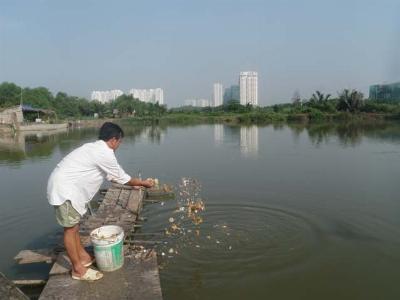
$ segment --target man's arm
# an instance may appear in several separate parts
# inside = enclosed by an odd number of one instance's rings
[[[135,186],[142,186],[148,188],[150,188],[154,186],[154,181],[152,179],[142,180],[138,178],[131,178],[126,184],[126,185]]]
[[[155,185],[153,181],[150,177],[146,180],[142,180],[138,178],[133,178],[128,175],[125,172],[118,163],[116,158],[114,152],[110,152],[102,153],[98,157],[98,165],[107,175],[108,180],[122,184],[139,187],[141,186],[149,188]]]

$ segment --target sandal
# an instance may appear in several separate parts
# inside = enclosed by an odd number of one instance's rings
[[[85,264],[82,265],[85,267],[89,267],[95,262],[95,258],[94,257],[91,261]]]
[[[89,268],[83,276],[70,275],[72,276],[72,279],[86,281],[95,281],[100,279],[104,276],[103,275],[102,273],[91,268]]]

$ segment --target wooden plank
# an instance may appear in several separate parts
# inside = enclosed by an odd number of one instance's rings
[[[46,283],[46,281],[44,280],[14,280],[12,281],[15,285],[20,286],[36,286],[45,285]]]
[[[130,211],[136,214],[138,214],[140,213],[143,197],[143,191],[141,190],[132,190],[131,194],[128,201],[126,208]]]
[[[125,208],[129,199],[130,193],[131,195],[131,190],[121,190],[121,192],[119,196],[118,204],[122,206],[121,207]]]
[[[157,259],[156,253],[154,252],[146,259],[136,259],[133,257],[127,257],[123,267],[117,271],[104,273],[104,276],[101,280],[93,282],[86,282],[73,280],[69,274],[51,276],[40,297],[39,300],[50,299],[79,299],[83,300],[90,299],[104,299],[111,300],[116,299],[149,300],[161,300],[162,296],[159,278]]]
[[[0,272],[0,299],[4,299],[23,300],[29,300],[29,297],[24,294],[19,288],[15,286],[15,284],[6,278],[5,275]]]
[[[172,187],[170,185],[164,184],[160,187],[161,186],[155,187],[153,187],[146,190],[146,197],[149,198],[161,198],[170,199],[175,198],[175,194]]]
[[[110,200],[117,199],[120,193],[120,190],[119,189],[111,188],[109,190],[108,188],[106,195],[104,197],[103,203],[106,200]]]
[[[175,194],[172,192],[154,191],[147,191],[147,193],[146,198],[155,199],[173,199],[175,198]]]
[[[54,251],[53,249],[38,249],[34,250],[23,250],[18,253],[14,258],[17,262],[19,264],[23,264],[38,263],[42,262],[51,263],[56,259],[57,255]]]
[[[110,188],[107,192],[102,203],[102,204],[107,205],[115,205],[118,200],[119,195],[122,189]]]
[[[119,222],[122,223],[129,223],[133,225],[136,221],[137,219],[137,215],[134,214],[129,212],[125,212],[119,216]]]
[[[108,215],[112,215],[113,214],[114,206],[110,205],[101,205],[98,210],[97,209],[96,216],[99,218],[103,218]]]
[[[96,214],[96,217],[90,217],[82,222],[80,225],[80,231],[81,233],[90,234],[91,231],[103,225],[104,223],[104,218],[98,218]]]
[[[126,190],[130,190],[134,189],[134,187],[129,185],[125,185],[112,182],[111,184],[113,188],[121,189],[122,191],[122,189]]]

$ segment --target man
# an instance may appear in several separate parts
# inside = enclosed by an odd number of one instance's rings
[[[48,181],[47,192],[48,202],[55,207],[55,211],[57,222],[64,227],[64,244],[68,255],[72,264],[72,269],[71,274],[73,279],[82,280],[97,280],[103,277],[103,274],[89,267],[93,263],[93,259],[86,251],[81,244],[79,232],[79,222],[81,218],[87,211],[87,204],[96,194],[105,178],[121,184],[125,184],[135,186],[152,187],[154,183],[151,179],[143,180],[136,178],[132,178],[120,167],[115,156],[114,151],[120,146],[124,134],[122,129],[117,125],[106,121],[102,126],[99,133],[99,140],[92,143],[87,143],[76,149],[66,156],[57,166],[53,171]]]

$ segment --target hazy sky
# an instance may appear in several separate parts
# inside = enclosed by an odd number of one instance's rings
[[[251,0],[113,1],[60,1],[52,0],[36,1],[0,0],[0,81],[10,81],[23,86],[46,86],[53,92],[64,91],[68,94],[89,97],[92,90],[120,89],[126,92],[131,88],[163,87],[166,104],[171,107],[181,105],[186,98],[211,98],[213,83],[219,81],[225,86],[237,83],[240,71],[253,70],[259,72],[259,105],[288,102],[296,89],[305,98],[317,89],[334,94],[342,88],[357,88],[367,93],[370,84],[400,80],[400,0],[360,1],[344,0],[326,1],[322,0],[262,1]]]

